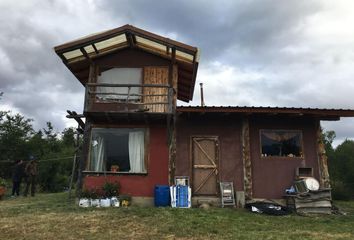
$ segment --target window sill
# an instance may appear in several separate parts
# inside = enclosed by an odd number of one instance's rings
[[[277,160],[279,159],[282,160],[284,159],[285,160],[295,159],[298,160],[304,160],[304,159],[303,155],[302,157],[297,157],[281,156],[261,156],[261,159]]]
[[[85,175],[95,175],[99,176],[104,175],[126,175],[141,176],[145,176],[149,174],[147,172],[139,173],[123,172],[104,172],[88,171],[83,171],[82,173]]]

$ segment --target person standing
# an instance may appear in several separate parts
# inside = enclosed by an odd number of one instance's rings
[[[23,161],[21,160],[16,160],[13,170],[12,175],[12,180],[13,184],[12,191],[12,197],[15,197],[15,193],[18,197],[19,195],[21,182],[23,174]]]
[[[38,174],[37,161],[35,159],[28,162],[25,168],[26,180],[26,186],[24,194],[25,198],[26,197],[29,191],[30,185],[31,187],[31,196],[35,196],[35,192],[36,178]]]

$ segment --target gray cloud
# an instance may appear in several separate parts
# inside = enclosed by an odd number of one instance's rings
[[[72,3],[58,0],[47,1],[37,0],[16,2],[10,1],[0,1],[0,91],[6,92],[1,100],[0,109],[13,108],[29,117],[34,118],[37,128],[44,127],[46,121],[52,121],[57,128],[61,129],[70,123],[65,117],[66,109],[82,111],[84,89],[53,52],[53,46],[93,33],[120,26],[127,23],[201,48],[201,58],[197,81],[205,83],[205,97],[208,105],[237,105],[342,108],[353,108],[351,96],[354,89],[353,74],[354,53],[352,49],[354,38],[351,29],[354,19],[348,10],[353,4],[344,2],[333,4],[319,0],[287,1],[276,0],[222,1],[158,1],[128,0],[113,1],[103,0],[99,1],[79,0]],[[342,123],[327,124],[326,129],[335,128],[339,140],[348,137],[354,138],[354,133],[347,130],[354,121],[350,119]],[[199,91],[196,91],[192,105],[199,104]]]

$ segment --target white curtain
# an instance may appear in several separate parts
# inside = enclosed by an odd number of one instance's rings
[[[134,173],[138,173],[145,172],[144,155],[144,132],[142,131],[137,131],[135,132],[130,132],[129,135],[129,144],[128,142],[129,148],[129,152],[130,168],[130,172]]]
[[[91,170],[99,172],[104,171],[106,170],[105,163],[105,153],[104,140],[102,137],[98,136],[97,137],[96,139],[92,141],[92,152],[91,160],[92,166]]]
[[[142,68],[114,68],[109,70],[102,72],[97,81],[98,83],[121,84],[142,84]],[[102,93],[128,94],[128,87],[97,87],[97,92]],[[127,95],[117,95],[111,94],[113,95],[101,94],[96,95],[101,99],[105,100],[114,99],[120,99],[125,100],[127,97]],[[129,94],[141,94],[141,88],[139,87],[131,87]],[[130,96],[129,99],[132,100],[137,100],[141,98],[138,96]]]

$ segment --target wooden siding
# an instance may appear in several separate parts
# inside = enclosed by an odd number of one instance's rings
[[[147,112],[167,112],[168,110],[168,89],[164,88],[144,88],[143,90],[143,94],[146,95],[166,95],[164,96],[145,96],[143,100],[144,103],[162,103],[161,104],[157,104],[145,105],[145,108],[150,110]],[[161,84],[168,85],[168,67],[144,67],[144,84]]]
[[[176,108],[178,82],[178,67],[176,64],[170,67],[171,63],[165,59],[152,55],[140,50],[134,49],[126,49],[120,51],[117,53],[105,56],[94,60],[90,68],[89,83],[97,83],[97,77],[102,72],[114,68],[143,68],[143,84],[152,85],[150,84],[170,85],[174,89],[170,89],[166,87],[143,87],[142,94],[150,95],[153,94],[159,96],[143,96],[141,102],[103,102],[105,101],[97,102],[94,96],[96,88],[94,85],[89,88],[91,94],[89,95],[86,91],[85,108],[85,112],[93,112],[100,113],[108,112],[112,113],[129,112],[140,112],[163,113],[174,113]],[[172,68],[172,80],[169,82],[169,68]],[[143,105],[146,103],[154,103],[152,104]]]

